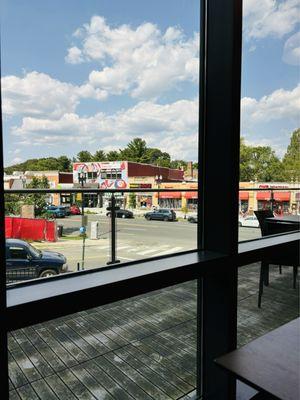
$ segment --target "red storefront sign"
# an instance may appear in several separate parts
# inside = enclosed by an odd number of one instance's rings
[[[185,194],[185,198],[188,199],[197,199],[198,197],[198,192],[194,191],[196,192],[186,192]]]
[[[249,192],[245,191],[239,191],[239,199],[242,200],[248,200],[249,198]]]
[[[270,201],[271,199],[271,191],[258,191],[256,195],[256,199],[262,201]]]
[[[162,192],[160,193],[155,193],[155,197],[162,199],[180,199],[181,197],[181,192]]]
[[[279,201],[290,201],[290,192],[284,191],[282,192],[274,192],[273,197],[274,195],[274,200]]]

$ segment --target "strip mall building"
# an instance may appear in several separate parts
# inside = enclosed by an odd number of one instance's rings
[[[122,194],[122,189],[136,189],[136,203],[137,207],[146,207],[157,206],[169,208],[180,209],[186,207],[191,210],[196,209],[198,200],[197,197],[197,191],[198,185],[193,172],[192,168],[188,168],[187,173],[179,169],[171,169],[152,165],[126,161],[117,161],[113,162],[99,162],[73,163],[73,177],[74,187],[79,187],[78,175],[80,171],[86,173],[86,180],[85,187],[92,188],[115,189],[119,189],[121,193],[116,196],[120,206],[125,208],[129,206],[129,194]],[[300,194],[293,190],[287,190],[298,186],[297,184],[283,183],[245,182],[241,182],[240,185],[241,190],[239,194],[240,204],[240,211],[249,211],[271,207],[271,203],[273,200],[273,207],[280,208],[284,211],[297,210],[300,214]],[[103,196],[91,193],[92,194],[85,194],[84,200],[85,206],[94,207],[101,207],[107,205],[110,195],[106,194]],[[154,193],[148,192],[138,193],[138,189],[158,189],[174,189],[174,191],[162,193]],[[186,192],[183,189],[194,189],[194,191]],[[252,190],[257,188],[264,189],[259,191]],[[220,208],[222,205],[222,200],[220,194]],[[77,200],[81,200],[81,196],[77,195]],[[182,188],[182,192],[177,190]]]

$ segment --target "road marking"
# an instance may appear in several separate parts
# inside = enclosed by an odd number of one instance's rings
[[[145,227],[144,229],[140,228],[125,228],[124,226],[123,230],[129,231],[127,230],[131,231],[129,230],[134,231],[146,231]]]
[[[117,256],[117,258],[123,259],[129,261],[134,261],[135,259],[125,257]]]
[[[168,247],[168,245],[164,245],[164,246],[156,248],[149,249],[144,251],[138,252],[136,253],[139,255],[144,255],[152,253],[158,251],[162,250],[166,250],[166,247]]]
[[[169,249],[169,250],[154,254],[156,255],[154,256],[159,256],[168,254],[177,252],[182,249],[184,248],[181,247],[176,247]]]

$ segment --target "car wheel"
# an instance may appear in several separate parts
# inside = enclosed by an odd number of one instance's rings
[[[111,217],[111,213],[107,213],[107,217]]]
[[[57,272],[55,270],[47,269],[49,270],[45,270],[40,273],[39,277],[47,277],[57,275]]]
[[[240,221],[239,223],[239,227],[242,227],[242,223]]]
[[[127,217],[126,216],[125,214],[122,214],[122,217],[123,219]]]
[[[144,217],[147,219],[145,220],[149,220],[147,221],[151,220],[151,217],[149,216]]]
[[[165,218],[162,220],[167,221],[170,219],[168,217],[163,217]]]

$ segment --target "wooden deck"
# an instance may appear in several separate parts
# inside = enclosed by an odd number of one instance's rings
[[[143,400],[158,399],[189,399],[188,393],[194,390],[196,382],[196,282],[195,281],[105,306],[96,308],[13,332],[9,337],[9,357],[10,399],[46,400],[55,399],[66,400],[79,399],[83,400],[96,399],[114,400],[139,399]],[[283,274],[279,276],[278,267],[271,268],[270,286],[265,289],[261,310],[257,308],[258,276],[258,264],[241,268],[239,275],[239,313],[238,320],[240,345],[298,316],[298,291],[292,289],[292,269],[287,267],[283,268]]]

